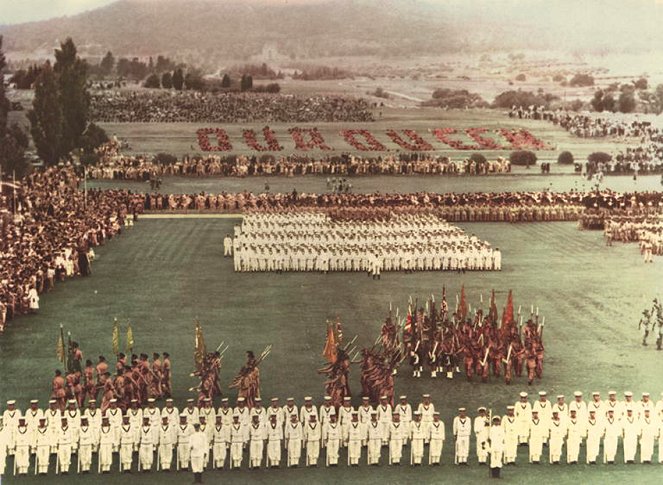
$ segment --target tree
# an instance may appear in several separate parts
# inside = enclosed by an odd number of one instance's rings
[[[537,160],[537,156],[533,151],[519,150],[511,153],[509,158],[512,165],[523,165],[527,167],[536,164]]]
[[[523,82],[526,81],[526,75],[522,73],[521,73],[517,75],[515,79],[517,81]]]
[[[48,61],[44,66],[35,84],[35,92],[33,102],[33,109],[27,114],[31,124],[31,132],[39,157],[48,165],[57,164],[62,154],[62,143],[64,119],[58,93],[58,83],[57,76]]]
[[[184,82],[186,89],[193,90],[203,91],[205,88],[205,82],[200,73],[195,70],[187,72],[185,77]]]
[[[612,160],[612,156],[609,154],[605,152],[594,152],[590,154],[589,154],[587,158],[588,161],[592,163],[606,163]]]
[[[594,84],[594,79],[592,75],[579,73],[574,75],[569,82],[569,86],[580,86],[578,87],[593,86]]]
[[[16,123],[8,127],[8,115],[11,106],[9,100],[6,96],[4,84],[0,78],[0,166],[5,173],[15,172],[17,176],[22,177],[29,168],[28,164],[25,160],[25,151],[28,146],[28,138]],[[0,36],[0,77],[6,65],[5,58],[2,48],[2,36]]]
[[[637,80],[633,82],[634,86],[635,89],[640,90],[646,90],[648,87],[648,82],[646,78],[642,77]]]
[[[604,91],[600,89],[595,92],[593,99],[590,102],[593,109],[598,112],[608,111],[615,112],[615,100],[612,94],[604,92]]]
[[[184,76],[183,72],[181,68],[177,68],[173,73],[172,80],[173,87],[177,90],[181,91],[183,89],[184,81]]]
[[[81,139],[81,147],[86,154],[93,153],[96,148],[109,141],[109,138],[105,130],[94,123],[90,123],[84,133]]]
[[[157,88],[157,89],[161,87],[161,85],[159,77],[156,73],[153,73],[146,78],[143,84],[144,88]]]
[[[161,77],[161,86],[165,89],[171,89],[173,86],[173,82],[172,75],[169,71],[165,71]]]
[[[87,78],[87,65],[77,54],[76,48],[71,38],[67,38],[60,49],[56,49],[55,54],[56,61],[53,68],[56,75],[60,106],[63,124],[62,129],[62,137],[60,145],[60,154],[66,154],[76,147],[80,146],[80,138],[87,125],[89,114],[89,95],[86,88]]]
[[[558,159],[558,163],[561,164],[573,164],[574,162],[574,158],[572,153],[568,151],[564,151],[559,154]]]
[[[104,76],[109,76],[112,72],[115,65],[115,60],[111,52],[109,50],[100,63],[100,73]]]
[[[231,80],[228,74],[224,74],[224,75],[221,82],[221,87],[224,88],[230,88],[231,86]]]
[[[620,112],[625,113],[630,113],[634,111],[636,107],[636,103],[635,98],[633,92],[629,91],[625,91],[620,94],[618,101],[618,108]]]

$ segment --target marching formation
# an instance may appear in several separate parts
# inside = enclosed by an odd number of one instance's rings
[[[638,328],[643,331],[643,336],[642,345],[647,346],[647,340],[650,334],[656,333],[656,346],[657,350],[663,350],[663,306],[656,297],[654,298],[650,309],[643,310],[642,315],[643,315],[638,324]]]
[[[379,279],[382,271],[434,271],[501,270],[501,254],[498,248],[492,249],[489,243],[479,240],[475,235],[469,236],[462,230],[430,214],[410,215],[378,212],[374,218],[369,217],[364,220],[351,220],[333,217],[325,213],[304,212],[300,213],[258,213],[245,215],[241,227],[236,227],[233,245],[234,270],[238,272],[265,272],[315,271],[326,273],[332,271],[368,272],[375,279]]]
[[[659,215],[655,216],[649,216],[615,217],[604,220],[604,234],[607,245],[612,245],[612,241],[631,242],[639,242],[640,252],[645,263],[653,262],[653,255],[663,255],[663,218]]]
[[[384,395],[375,407],[365,395],[356,408],[348,396],[339,407],[332,405],[332,396],[326,396],[318,407],[311,397],[305,397],[301,407],[290,396],[283,406],[275,396],[265,408],[257,397],[253,406],[247,405],[245,398],[239,396],[233,409],[225,397],[217,409],[208,398],[198,407],[192,398],[179,410],[170,397],[163,408],[158,408],[151,397],[143,408],[136,401],[123,413],[114,399],[109,409],[100,411],[92,399],[84,409],[71,400],[66,411],[60,411],[53,399],[44,411],[34,399],[23,413],[11,399],[3,413],[0,428],[0,476],[6,473],[7,456],[13,456],[14,474],[27,474],[32,466],[35,474],[48,474],[55,461],[55,473],[68,473],[74,463],[78,473],[90,473],[95,455],[98,473],[164,470],[191,470],[199,477],[203,470],[239,469],[246,463],[251,468],[307,465],[337,466],[345,453],[348,466],[381,464],[400,465],[409,453],[409,465],[441,465],[444,442],[453,441],[454,465],[469,465],[473,447],[477,463],[489,465],[495,477],[503,465],[516,465],[520,447],[527,446],[527,462],[535,464],[543,463],[545,454],[549,464],[578,464],[584,447],[586,464],[615,463],[620,442],[625,463],[635,463],[638,452],[640,463],[652,463],[658,441],[658,461],[663,464],[663,397],[655,403],[645,391],[639,401],[634,400],[632,391],[625,391],[623,400],[618,400],[616,391],[609,391],[607,400],[602,400],[600,392],[592,392],[590,401],[585,401],[582,392],[576,390],[572,401],[566,403],[564,395],[557,395],[556,402],[549,402],[546,391],[539,391],[537,400],[530,402],[528,393],[521,392],[517,401],[500,417],[482,405],[473,419],[462,406],[451,421],[450,435],[429,394],[423,394],[419,405],[413,406],[403,394],[394,405]]]

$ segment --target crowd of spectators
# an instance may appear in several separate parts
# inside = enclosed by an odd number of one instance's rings
[[[90,262],[94,255],[93,247],[100,245],[121,232],[128,219],[133,217],[127,192],[116,190],[99,191],[95,190],[84,192],[78,188],[79,178],[71,167],[55,168],[32,172],[14,187],[4,182],[0,197],[0,333],[4,330],[6,322],[16,316],[35,311],[39,308],[39,295],[52,289],[55,283],[76,275],[87,276],[91,271]]]
[[[374,117],[368,102],[360,98],[345,96],[300,96],[280,94],[250,93],[225,93],[217,94],[188,91],[161,92],[143,91],[115,90],[92,93],[90,101],[90,120],[97,122],[198,122],[223,123],[284,122],[364,122],[373,121]]]
[[[313,175],[351,176],[374,175],[485,175],[499,173],[508,173],[512,170],[509,160],[501,157],[495,160],[477,161],[468,158],[461,160],[451,160],[447,157],[417,153],[413,154],[365,158],[351,155],[312,157],[295,155],[285,156],[240,156],[236,155],[220,156],[185,156],[170,163],[163,163],[157,158],[145,155],[140,156],[118,155],[102,158],[101,163],[88,169],[88,177],[96,179],[132,180],[147,181],[154,177],[171,176],[193,176],[198,177],[215,176],[234,177],[257,176],[290,176]]]
[[[532,105],[528,107],[520,107],[514,105],[508,113],[510,118],[541,120],[548,121],[563,128],[575,136],[585,138],[591,138],[612,136],[619,137],[632,137],[644,139],[649,139],[660,134],[659,130],[648,121],[634,119],[628,120],[622,115],[605,114],[597,117],[585,114],[570,112],[560,108],[556,110],[547,109],[543,106]]]

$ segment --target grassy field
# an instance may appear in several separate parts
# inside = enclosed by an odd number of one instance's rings
[[[269,123],[284,149],[283,153],[290,154],[295,152],[295,145],[287,130],[292,127],[318,127],[326,142],[334,151],[316,151],[304,152],[309,154],[324,155],[346,153],[361,153],[375,156],[398,152],[400,148],[392,142],[384,131],[388,129],[413,129],[436,148],[435,153],[455,158],[464,158],[472,152],[454,150],[435,139],[430,130],[447,127],[456,128],[461,134],[452,137],[471,144],[470,139],[462,134],[463,129],[483,127],[491,131],[500,128],[524,128],[551,146],[550,150],[538,151],[538,157],[543,160],[556,160],[558,152],[569,149],[579,160],[584,160],[589,153],[596,151],[615,151],[621,144],[612,140],[580,139],[572,136],[560,128],[546,122],[540,121],[510,119],[504,113],[492,110],[446,111],[430,108],[396,109],[386,108],[376,122],[354,123]],[[243,143],[242,129],[255,129],[259,134],[266,123],[257,123],[244,125],[209,123],[99,123],[109,135],[116,134],[120,139],[127,140],[131,148],[128,153],[150,153],[165,152],[177,155],[201,153],[195,132],[200,128],[212,127],[225,129],[233,146],[232,154],[256,154]],[[357,152],[341,137],[340,130],[345,129],[369,129],[391,152]],[[487,157],[508,156],[509,151],[482,151]]]
[[[361,193],[383,192],[381,193],[426,191],[435,192],[466,192],[489,191],[493,192],[510,191],[530,191],[551,190],[557,192],[576,190],[586,191],[596,186],[583,177],[570,173],[568,168],[555,166],[552,172],[565,171],[557,176],[541,175],[536,168],[530,170],[530,175],[524,175],[525,169],[516,169],[514,174],[483,177],[399,176],[351,177],[352,192]],[[263,192],[267,183],[271,192],[291,192],[294,188],[299,192],[326,192],[328,188],[325,176],[303,176],[297,177],[197,178],[193,177],[164,177],[160,193],[194,193],[204,191],[210,193],[250,191],[256,193]],[[639,176],[635,181],[629,176],[604,177],[601,187],[619,191],[644,191],[661,190],[661,175]],[[114,188],[124,188],[137,192],[145,192],[151,190],[148,182],[142,182],[111,180],[90,180],[87,187]]]
[[[660,352],[640,346],[636,322],[643,307],[663,290],[659,257],[653,265],[643,265],[634,246],[605,247],[599,232],[579,232],[573,223],[515,225],[497,224],[463,224],[465,229],[503,249],[503,271],[499,273],[449,273],[385,274],[381,281],[372,281],[362,274],[234,274],[231,261],[221,257],[221,238],[231,230],[234,220],[172,220],[141,220],[133,229],[99,249],[91,278],[70,280],[42,298],[39,314],[14,321],[0,341],[0,397],[17,399],[23,408],[32,397],[47,401],[52,371],[59,365],[55,355],[56,333],[61,322],[80,343],[86,356],[110,355],[112,318],[132,321],[137,352],[169,351],[173,358],[175,398],[179,404],[188,396],[186,389],[196,382],[187,375],[192,369],[193,319],[200,319],[210,348],[223,340],[230,344],[220,376],[226,386],[243,363],[245,350],[259,351],[267,344],[275,345],[272,353],[262,366],[263,396],[323,396],[323,378],[315,372],[320,366],[326,319],[340,316],[347,336],[358,335],[359,346],[371,345],[391,302],[405,311],[408,296],[439,295],[445,284],[452,298],[463,283],[473,307],[495,287],[500,307],[511,287],[517,305],[538,305],[546,320],[546,363],[543,381],[528,389],[532,393],[544,388],[553,396],[560,392],[570,396],[576,388],[586,392],[630,389],[637,395],[646,389],[657,396],[660,390]],[[275,481],[331,483],[347,480],[364,483],[404,483],[412,480],[475,483],[487,476],[487,469],[476,466],[461,470],[452,467],[452,445],[446,443],[442,469],[379,468],[319,470],[240,471],[206,476],[235,483]],[[396,380],[396,393],[407,393],[414,403],[423,392],[430,392],[449,432],[455,409],[462,404],[472,410],[483,404],[500,413],[527,384],[521,379],[509,387],[496,379],[487,384],[411,378],[405,366]],[[658,466],[538,467],[527,465],[522,450],[519,467],[504,470],[508,483],[617,483],[626,479],[640,484],[661,475]],[[49,483],[122,483],[126,477],[115,474],[100,479],[96,476],[57,478],[49,476]],[[160,473],[140,476],[141,483],[185,483],[191,476]],[[351,375],[353,394],[359,396],[359,368],[353,367]],[[5,477],[5,483],[32,483],[38,480]]]

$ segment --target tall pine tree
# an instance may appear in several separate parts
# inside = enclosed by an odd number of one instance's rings
[[[81,145],[81,137],[87,126],[89,111],[89,95],[86,88],[87,74],[87,64],[77,56],[77,50],[71,38],[67,38],[60,49],[56,49],[55,54],[56,61],[53,69],[57,76],[58,91],[63,123],[62,128],[62,137],[60,145],[60,153],[64,155],[68,153],[73,149]]]
[[[57,76],[48,61],[44,66],[35,84],[35,92],[33,102],[33,109],[27,114],[31,124],[31,132],[39,157],[48,165],[56,164],[62,156],[69,152],[62,149],[63,141],[64,119],[60,101]]]

